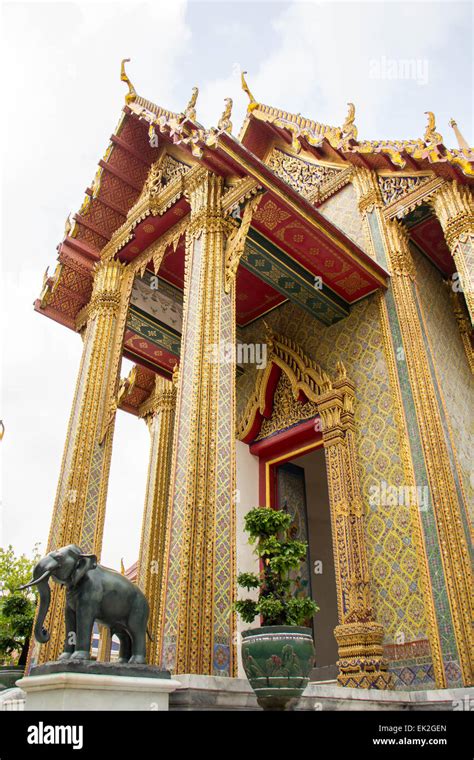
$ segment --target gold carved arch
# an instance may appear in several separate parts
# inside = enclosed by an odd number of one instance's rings
[[[244,442],[251,442],[255,437],[260,426],[262,419],[270,415],[275,387],[281,370],[285,375],[290,383],[293,399],[301,401],[306,399],[317,404],[322,397],[333,390],[333,384],[328,374],[315,362],[307,356],[297,344],[284,336],[275,334],[267,336],[267,362],[264,369],[258,371],[255,387],[248,401],[245,409],[237,425],[237,437]],[[345,374],[344,366],[340,364],[337,370]]]
[[[376,622],[372,606],[364,523],[364,511],[358,474],[354,422],[355,398],[355,384],[348,378],[344,365],[339,361],[334,380],[295,343],[282,335],[272,334],[267,337],[267,363],[265,369],[258,372],[254,390],[237,426],[238,439],[248,443],[255,440],[264,418],[270,416],[276,386],[282,371],[289,381],[294,400],[303,402],[307,400],[315,403],[320,416],[327,472],[336,580],[339,624],[334,631],[339,649],[339,673],[338,680],[341,685],[363,688],[391,688],[391,679],[382,646],[384,633],[383,626]]]

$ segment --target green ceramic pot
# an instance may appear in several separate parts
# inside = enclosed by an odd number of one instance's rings
[[[314,647],[311,628],[292,626],[263,626],[242,631],[242,659],[246,675],[256,695],[259,705],[267,710],[284,710],[300,698],[309,681],[309,674],[314,664]]]

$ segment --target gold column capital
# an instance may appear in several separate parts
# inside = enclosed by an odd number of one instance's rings
[[[191,205],[190,221],[187,227],[188,238],[197,238],[204,232],[230,234],[234,227],[231,221],[225,215],[222,204],[224,185],[223,178],[200,166],[186,174],[185,182],[185,194]]]
[[[169,380],[157,375],[155,379],[155,385],[150,395],[139,407],[139,417],[144,419],[148,426],[154,416],[163,410],[171,412],[175,410],[176,403],[177,389],[175,384]]]
[[[126,265],[116,260],[105,260],[97,263],[94,268],[94,280],[92,294],[88,307],[88,314],[89,316],[98,312],[109,311],[118,312],[121,301],[121,287],[124,273],[126,269]]]
[[[361,214],[371,211],[375,208],[379,208],[383,207],[383,201],[377,175],[375,171],[362,167],[356,167],[353,173],[353,177],[352,181],[358,197],[358,206]]]
[[[342,394],[332,389],[321,394],[318,398],[318,410],[322,424],[322,433],[325,446],[330,446],[342,442],[344,437],[344,427],[342,420],[344,409],[344,403]]]
[[[468,187],[455,181],[443,183],[434,193],[430,201],[443,229],[448,246],[452,249],[458,240],[465,240],[469,234],[474,235],[474,198]]]
[[[416,269],[410,249],[409,244],[409,235],[407,230],[403,223],[395,219],[384,222],[385,236],[385,242],[392,275],[396,275],[408,277],[414,281],[416,277]]]

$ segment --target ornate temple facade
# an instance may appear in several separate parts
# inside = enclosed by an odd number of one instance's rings
[[[243,535],[243,515],[256,504],[291,511],[295,535],[308,542],[308,559],[299,583],[320,605],[314,620],[316,678],[333,677],[343,687],[417,689],[469,686],[473,680],[472,599],[468,504],[473,494],[469,443],[473,361],[471,329],[474,306],[474,154],[452,122],[460,148],[447,149],[430,112],[424,138],[400,142],[359,140],[352,105],[342,126],[332,127],[259,103],[241,78],[250,103],[238,138],[233,135],[230,98],[216,128],[205,129],[197,120],[197,88],[183,113],[172,113],[139,96],[121,68],[128,89],[122,114],[79,211],[67,223],[53,276],[46,275],[35,309],[81,336],[83,348],[51,523],[48,550],[73,542],[100,557],[116,414],[126,412],[144,420],[150,432],[149,463],[136,580],[150,600],[149,660],[179,673],[238,675],[239,624],[233,611],[237,571],[254,569],[256,563]],[[50,641],[30,658],[54,660],[62,648],[61,589],[54,587],[49,616]],[[120,378],[122,356],[135,362],[129,377]]]

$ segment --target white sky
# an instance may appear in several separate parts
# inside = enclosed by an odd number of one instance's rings
[[[237,134],[248,102],[239,87],[239,69],[247,69],[249,85],[257,100],[331,124],[342,124],[349,99],[356,104],[356,121],[361,139],[422,137],[426,122],[424,111],[433,110],[447,145],[456,144],[448,122],[453,115],[471,145],[473,141],[472,4],[451,2],[292,2],[154,2],[110,2],[2,3],[2,133],[2,358],[0,415],[7,429],[0,447],[3,457],[2,512],[0,516],[0,546],[11,542],[17,551],[29,553],[35,541],[46,542],[82,343],[79,336],[34,312],[31,304],[39,294],[45,268],[52,270],[67,214],[78,209],[120,114],[126,89],[119,76],[120,59],[131,57],[127,71],[139,94],[171,110],[183,110],[194,84],[199,86],[198,119],[207,126],[216,125],[226,96],[234,97],[233,132]],[[137,558],[148,457],[148,433],[143,422],[119,412],[116,426],[102,560],[118,569],[122,556],[127,566]],[[388,78],[390,61],[411,60],[419,75],[412,78]]]

